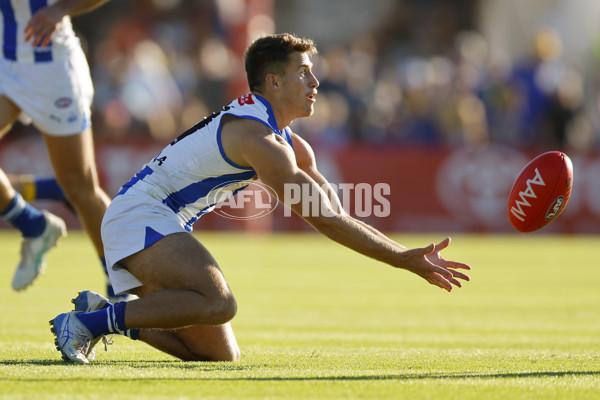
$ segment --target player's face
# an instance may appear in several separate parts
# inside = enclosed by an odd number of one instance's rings
[[[314,110],[313,106],[316,100],[317,89],[319,82],[312,72],[312,62],[307,54],[297,52],[290,55],[290,62],[287,67],[282,82],[282,99],[286,107],[288,107],[290,112],[295,113],[294,118],[310,116]]]

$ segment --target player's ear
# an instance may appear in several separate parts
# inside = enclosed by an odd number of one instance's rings
[[[279,76],[275,74],[267,74],[266,78],[266,82],[268,87],[274,90],[279,90],[280,86],[279,81]]]

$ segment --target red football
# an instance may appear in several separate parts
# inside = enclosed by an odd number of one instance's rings
[[[557,151],[552,151],[541,154],[529,162],[520,172],[511,189],[508,204],[508,214],[510,221],[514,228],[521,232],[532,232],[540,229],[558,217],[567,204],[572,190],[573,170],[572,162],[565,153]]]

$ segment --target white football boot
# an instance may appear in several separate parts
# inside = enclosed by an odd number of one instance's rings
[[[59,315],[50,321],[51,330],[55,336],[55,342],[57,350],[61,352],[63,360],[70,361],[81,364],[90,364],[86,355],[89,351],[90,343],[94,339],[90,331],[80,322],[76,316],[79,312],[74,311],[65,313]]]
[[[86,291],[78,292],[77,296],[72,300],[75,312],[91,312],[100,310],[109,304],[109,300],[105,297],[97,293],[87,289]],[[104,344],[106,352],[109,345],[113,344],[113,340],[108,339],[104,336],[100,336],[91,340],[85,355],[89,362],[95,359],[95,352],[94,348],[101,339]]]
[[[55,246],[59,238],[67,234],[66,223],[60,218],[44,210],[42,211],[46,220],[46,227],[43,233],[39,237],[31,238],[25,238],[22,243],[21,252],[21,260],[17,267],[12,280],[12,288],[17,291],[23,290],[34,282],[34,280],[45,270],[45,258],[48,251]]]

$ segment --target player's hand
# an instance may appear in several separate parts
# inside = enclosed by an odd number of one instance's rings
[[[42,8],[35,13],[27,25],[24,32],[26,41],[31,41],[32,46],[39,46],[43,47],[48,45],[50,42],[53,34],[57,31],[58,27],[64,16],[63,12],[57,8],[50,6]]]
[[[412,249],[405,252],[407,264],[405,268],[411,271],[425,279],[433,285],[437,286],[450,292],[454,286],[462,287],[461,282],[456,278],[468,281],[470,280],[469,276],[455,269],[471,270],[470,266],[463,263],[445,260],[439,253],[450,244],[450,238],[446,238],[437,245],[432,244],[424,248]]]

